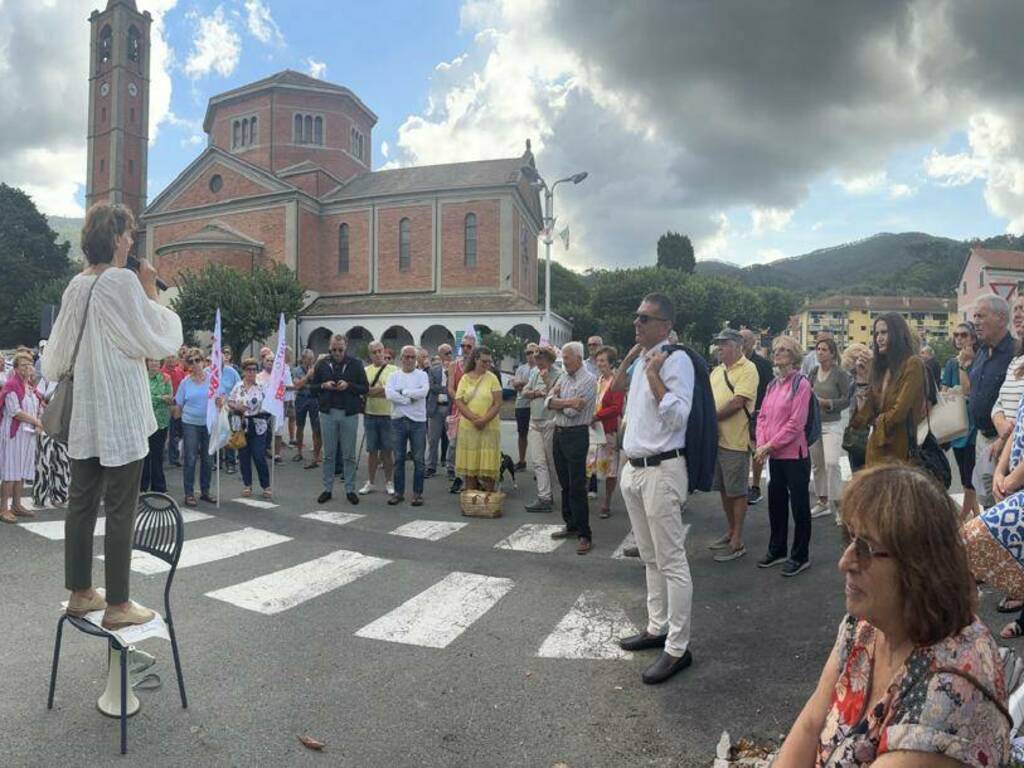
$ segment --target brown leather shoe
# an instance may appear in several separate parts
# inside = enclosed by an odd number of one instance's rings
[[[108,606],[103,595],[98,589],[92,598],[86,598],[73,594],[70,597],[66,611],[68,615],[76,617],[82,617],[91,612],[104,609]]]
[[[592,544],[590,539],[586,537],[580,537],[578,543],[576,551],[578,555],[583,555],[587,554],[591,550]]]
[[[152,610],[130,601],[127,610],[107,606],[102,622],[103,629],[113,630],[120,629],[128,626],[145,624],[154,618],[155,614]]]

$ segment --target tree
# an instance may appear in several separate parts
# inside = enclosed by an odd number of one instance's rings
[[[696,265],[694,249],[689,237],[669,230],[659,238],[657,245],[657,266],[681,271],[691,275],[694,271]]]
[[[169,305],[180,316],[185,335],[201,331],[213,331],[216,309],[221,309],[223,342],[231,345],[237,353],[255,341],[261,341],[277,331],[279,314],[284,313],[286,320],[292,320],[303,305],[304,290],[289,267],[279,264],[247,273],[216,263],[208,263],[200,273],[188,272],[181,274],[177,281],[179,292]]]
[[[552,311],[560,315],[565,316],[563,309],[566,304],[577,304],[582,301],[586,301],[589,293],[586,277],[552,260],[551,269],[552,299]],[[538,303],[543,307],[545,292],[545,263],[541,259],[538,263]]]
[[[9,328],[13,338],[17,339],[17,343],[32,345],[39,339],[40,323],[44,307],[54,305],[59,309],[64,291],[70,277],[58,277],[35,286],[16,300],[11,312]]]
[[[790,317],[796,313],[799,302],[798,297],[792,293],[779,288],[767,287],[755,289],[756,293],[760,296],[763,308],[762,320],[759,327],[768,330],[774,335],[784,332],[788,325]]]
[[[49,225],[45,216],[39,212],[30,197],[21,190],[0,183],[0,302],[0,346],[12,346],[18,344],[35,344],[38,340],[38,325],[42,304],[31,305],[23,300],[33,296],[37,302],[42,296],[51,297],[55,294],[51,284],[59,282],[65,285],[71,276],[73,266],[68,257],[69,246],[67,242],[57,243],[57,235]],[[62,292],[55,292],[58,303]]]
[[[496,364],[500,364],[505,357],[511,357],[518,360],[523,358],[523,351],[527,342],[513,334],[502,334],[497,331],[483,334],[482,345],[489,349]]]

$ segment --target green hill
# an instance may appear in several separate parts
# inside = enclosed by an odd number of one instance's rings
[[[697,273],[730,276],[750,286],[771,286],[789,289],[804,295],[819,295],[832,293],[863,294],[899,293],[913,295],[941,295],[954,292],[957,278],[973,244],[918,232],[898,233],[883,233],[864,239],[765,264],[739,268],[723,262],[700,262],[697,266]],[[976,243],[983,246],[999,240],[993,247],[1024,247],[1024,240],[1002,237]]]

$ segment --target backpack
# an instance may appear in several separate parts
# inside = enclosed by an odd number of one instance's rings
[[[717,412],[711,387],[707,364],[703,357],[693,350],[683,345],[668,345],[663,348],[668,354],[678,351],[683,351],[689,356],[694,370],[694,387],[690,413],[687,421],[685,453],[688,477],[688,492],[711,490],[713,482],[718,450],[718,431]]]
[[[791,386],[791,399],[796,396],[801,380],[807,380],[811,390],[811,395],[809,399],[808,412],[804,428],[804,432],[808,448],[821,439],[821,418],[820,407],[816,398],[813,393],[813,387],[808,377],[799,372],[793,379]],[[768,387],[775,387],[774,380]]]

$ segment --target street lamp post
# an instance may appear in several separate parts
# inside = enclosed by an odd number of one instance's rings
[[[543,222],[545,229],[545,283],[544,336],[551,342],[551,247],[553,240],[554,215],[553,208],[554,190],[561,183],[570,181],[574,184],[578,184],[588,177],[588,172],[581,172],[558,180],[549,186],[532,165],[522,165],[521,170],[522,175],[529,180],[531,186],[536,189],[543,189],[545,193],[545,209]]]

